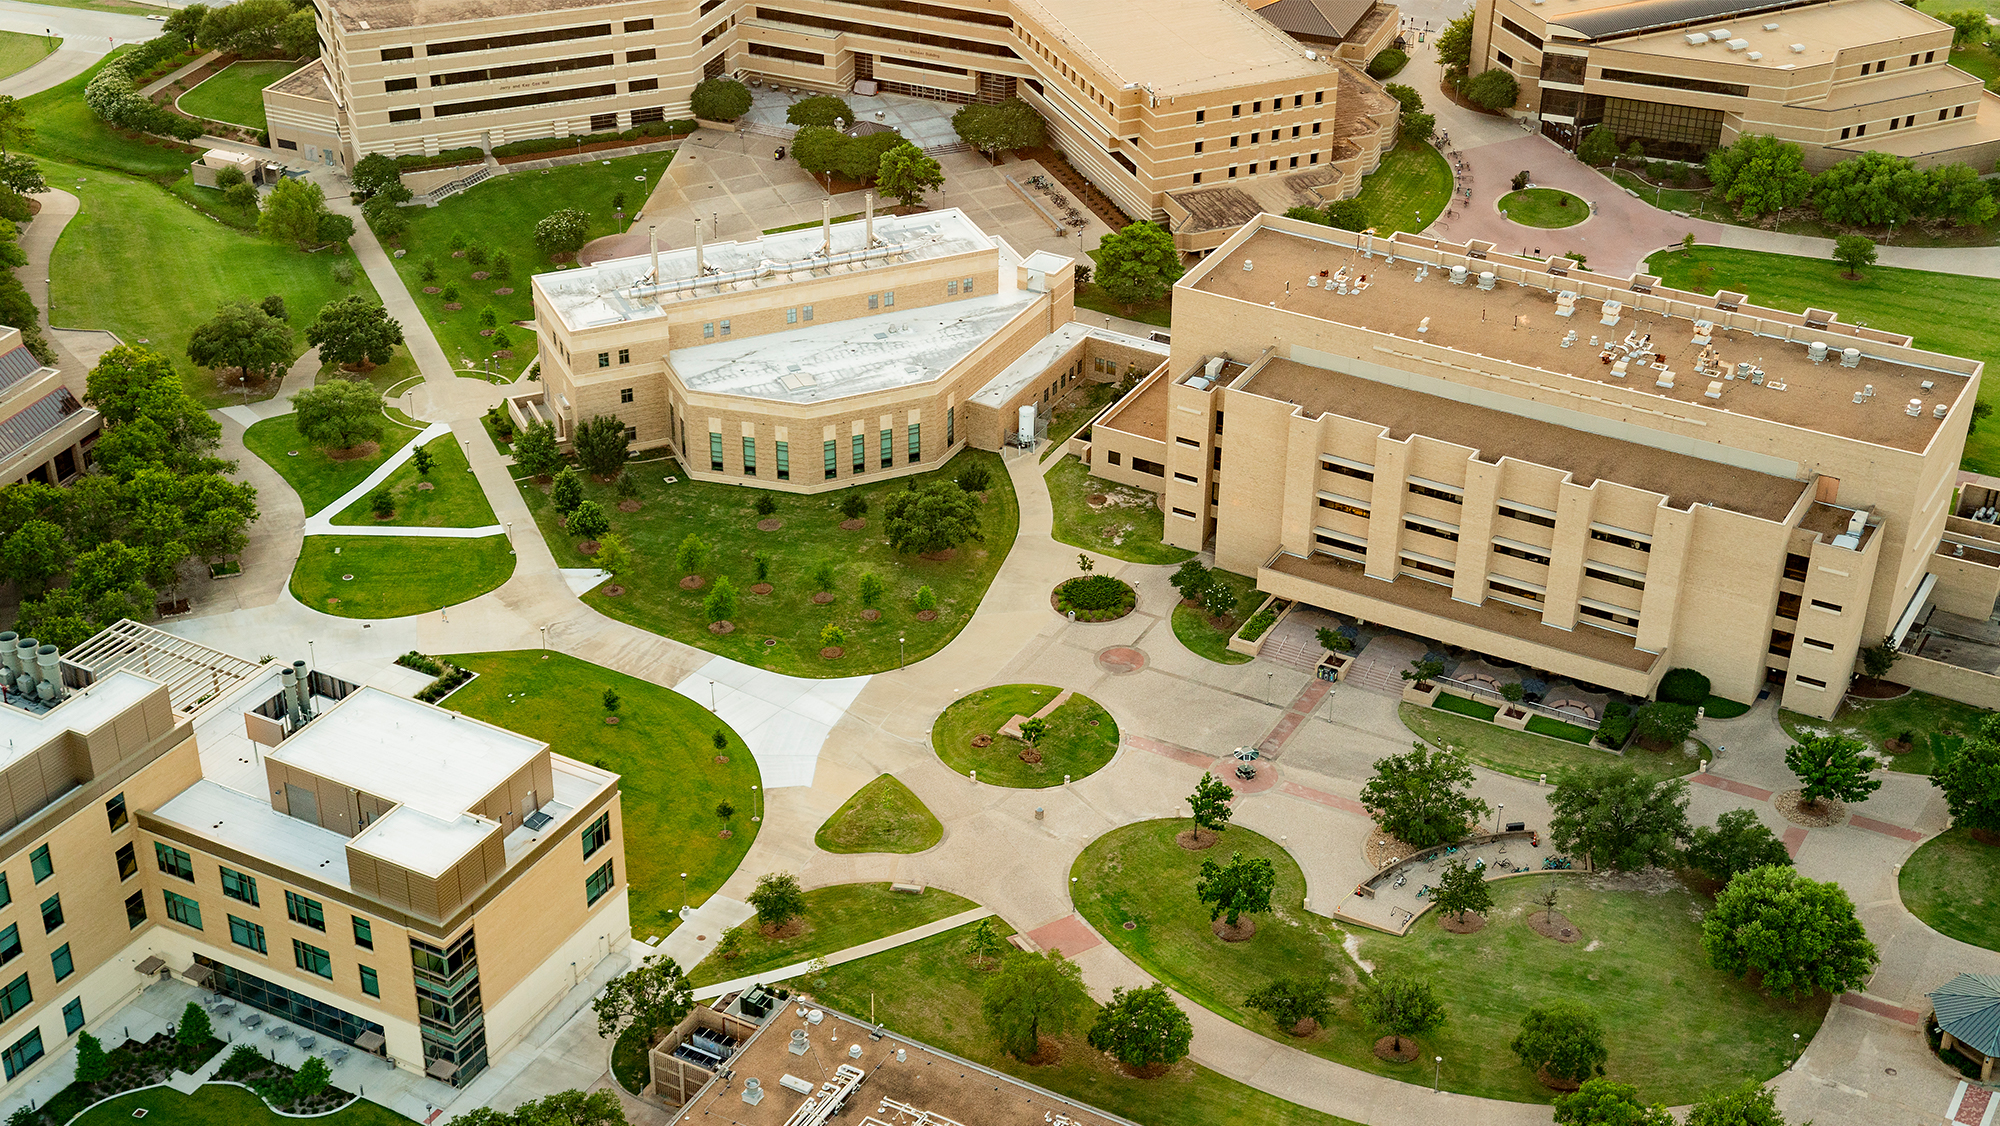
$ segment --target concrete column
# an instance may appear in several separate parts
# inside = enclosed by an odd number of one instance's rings
[[[1558,515],[1553,537],[1543,620],[1545,624],[1567,630],[1575,627],[1584,562],[1589,542],[1589,525],[1593,516],[1596,495],[1593,488],[1566,482],[1560,486],[1557,508]]]
[[[1465,490],[1457,548],[1453,595],[1459,601],[1477,605],[1483,604],[1492,548],[1493,526],[1496,518],[1498,493],[1502,472],[1500,466],[1482,461],[1475,457],[1469,457],[1464,477]]]
[[[1383,436],[1377,439],[1375,447],[1375,465],[1369,525],[1369,544],[1366,573],[1373,577],[1394,581],[1400,573],[1400,544],[1402,540],[1410,447],[1408,441],[1399,441]]]
[[[1676,607],[1682,599],[1687,552],[1693,535],[1694,516],[1692,512],[1662,507],[1656,515],[1652,535],[1652,548],[1647,566],[1646,588],[1640,600],[1640,623],[1635,644],[1643,651],[1664,653],[1671,643],[1675,622]]]

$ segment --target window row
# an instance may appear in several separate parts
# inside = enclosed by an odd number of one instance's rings
[[[1248,135],[1248,145],[1256,145],[1265,141],[1276,143],[1286,139],[1299,139],[1305,136],[1317,136],[1322,134],[1323,123],[1318,121],[1290,126],[1288,137],[1283,129],[1273,129],[1268,132],[1254,131]],[[1242,147],[1244,143],[1242,135],[1238,134],[1228,137],[1228,147],[1233,150]],[[1194,141],[1192,152],[1197,155],[1205,153],[1206,139]]]
[[[1226,178],[1237,178],[1240,171],[1249,176],[1256,176],[1259,171],[1259,164],[1254,161],[1242,166],[1232,165],[1226,167]],[[1300,156],[1294,155],[1285,160],[1285,169],[1296,169],[1300,167]],[[1314,151],[1307,154],[1307,166],[1317,165],[1320,160],[1320,152]],[[1264,171],[1273,172],[1280,170],[1280,160],[1272,159],[1267,162]],[[1190,183],[1198,185],[1204,182],[1204,172],[1198,171],[1191,174]]]
[[[860,475],[869,470],[869,435],[853,434],[849,442],[851,474]],[[740,472],[746,476],[759,476],[758,438],[746,435],[741,438]],[[885,428],[878,431],[878,469],[892,468],[896,465],[895,428]],[[922,423],[911,423],[904,427],[906,466],[922,461]],[[792,480],[789,440],[774,440],[774,478],[780,481]],[[837,438],[822,441],[824,479],[830,480],[838,478],[840,463],[840,443]],[[725,439],[720,432],[709,432],[709,464],[711,472],[726,472]],[[947,448],[955,437],[955,408],[947,408]]]
[[[1869,127],[1869,123],[1864,123],[1856,126],[1843,127],[1840,134],[1841,141],[1865,136]],[[1943,122],[1951,119],[1964,117],[1965,105],[1938,109],[1937,122]],[[1891,130],[1914,127],[1916,123],[1916,115],[1907,115],[1901,118],[1888,119],[1887,128]]]
[[[1271,98],[1270,103],[1271,112],[1281,112],[1285,107],[1286,94]],[[1304,93],[1291,94],[1291,108],[1300,108],[1306,105]],[[1254,115],[1264,112],[1265,101],[1261,100],[1253,100],[1250,104],[1250,112]],[[1243,117],[1244,109],[1242,102],[1231,105],[1231,119]],[[1312,104],[1318,105],[1324,103],[1324,90],[1312,92]],[[1195,120],[1197,124],[1206,122],[1207,109],[1197,109],[1195,115]]]

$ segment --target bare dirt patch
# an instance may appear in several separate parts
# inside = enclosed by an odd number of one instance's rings
[[[934,610],[922,610],[915,615],[916,619],[924,622],[928,622],[936,620],[938,616],[938,612]]]
[[[929,561],[945,562],[957,558],[957,548],[949,548],[941,551],[921,554],[920,558]]]
[[[756,525],[757,530],[765,532],[774,532],[781,529],[785,524],[780,518],[770,517],[758,521]]]
[[[1228,925],[1223,919],[1219,918],[1212,922],[1211,931],[1224,942],[1233,943],[1246,941],[1255,935],[1256,929],[1255,921],[1242,916],[1234,927]]]
[[[993,735],[981,733],[972,736],[970,742],[973,747],[982,749],[991,746],[994,740]]]
[[[1176,834],[1175,841],[1182,849],[1192,851],[1204,850],[1211,847],[1219,841],[1220,834],[1210,831],[1199,831],[1191,828]]]
[[[1582,1085],[1576,1081],[1552,1076],[1543,1069],[1538,1069],[1535,1076],[1542,1084],[1550,1089],[1560,1091],[1575,1091]]]
[[[835,660],[841,658],[844,654],[844,648],[836,646],[831,646],[820,649],[820,656],[826,660]]]
[[[873,608],[865,608],[860,612],[860,616],[863,620],[872,621],[880,620],[881,614],[881,610]]]
[[[1393,862],[1414,856],[1420,851],[1416,847],[1382,832],[1378,829],[1369,834],[1365,842],[1365,854],[1370,866],[1379,870]]]
[[[1312,1018],[1306,1017],[1295,1023],[1288,1031],[1294,1038],[1307,1038],[1315,1034],[1320,1028],[1319,1022]]]
[[[811,597],[811,601],[816,604],[821,605],[830,604],[834,599],[834,595],[828,592],[816,592]]]
[[[865,527],[866,521],[860,518],[855,518],[842,521],[838,526],[843,530],[850,531],[857,531]]]
[[[603,595],[607,597],[619,597],[626,593],[626,589],[621,585],[613,584],[602,588]]]
[[[1033,1066],[1050,1066],[1060,1061],[1063,1052],[1059,1041],[1046,1037],[1039,1038],[1036,1054],[1021,1061]]]
[[[348,461],[375,456],[380,450],[379,443],[372,441],[367,441],[355,446],[343,448],[325,450],[326,456],[332,461]]]
[[[1399,1063],[1408,1063],[1417,1059],[1418,1049],[1414,1040],[1400,1038],[1393,1036],[1385,1036],[1377,1041],[1373,1050],[1375,1055],[1386,1062]]]
[[[631,513],[642,510],[643,502],[635,499],[626,499],[618,502],[618,507],[622,512]]]
[[[760,582],[752,585],[749,589],[750,593],[757,595],[768,595],[772,593],[774,588],[769,582]]]
[[[1778,794],[1772,799],[1774,807],[1789,821],[1812,828],[1824,828],[1839,824],[1847,818],[1845,804],[1835,799],[1829,799],[1822,803],[1805,803],[1799,790],[1790,790]]]
[[[1891,699],[1905,695],[1910,691],[1908,687],[1884,680],[1866,677],[1858,677],[1852,681],[1847,691],[1849,695],[1865,699]]]
[[[766,925],[760,928],[761,933],[766,939],[780,940],[795,937],[804,933],[807,929],[807,921],[803,918],[793,918],[781,926],[775,927]]]
[[[691,590],[695,590],[699,589],[705,585],[705,580],[702,576],[696,575],[690,575],[680,580],[679,584],[682,589]]]
[[[577,546],[577,550],[582,554],[588,556],[594,556],[601,548],[599,541],[593,540],[581,541]]]
[[[1031,764],[1038,764],[1044,759],[1040,752],[1031,747],[1025,748],[1018,755],[1021,761]]]
[[[1440,917],[1440,924],[1443,929],[1451,933],[1464,935],[1475,933],[1483,929],[1488,921],[1485,916],[1468,912],[1462,916],[1447,914]]]
[[[736,627],[730,622],[725,620],[710,623],[708,627],[709,632],[718,636],[732,633]]]
[[[1581,931],[1560,911],[1535,910],[1530,913],[1525,921],[1530,928],[1540,935],[1564,943],[1574,943],[1581,938]]]

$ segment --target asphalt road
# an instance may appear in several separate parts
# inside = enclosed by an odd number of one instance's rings
[[[88,69],[117,45],[142,41],[158,34],[160,24],[141,15],[128,15],[7,0],[0,0],[0,30],[30,34],[52,34],[63,38],[62,46],[40,63],[0,81],[0,95],[22,97],[59,84]]]

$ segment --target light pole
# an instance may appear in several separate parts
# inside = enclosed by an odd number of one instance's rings
[[[687,909],[687,887],[686,883],[689,873],[683,872],[679,874],[683,885],[682,904],[678,915],[684,919]]]
[[[1439,1093],[1441,1085],[1441,1071],[1442,1055],[1434,1056],[1434,1094]]]
[[[506,532],[510,548],[510,555],[516,554],[512,544],[511,535],[512,521],[506,522]]]
[[[1800,1056],[1800,1034],[1793,1032],[1792,1037],[1794,1044],[1794,1059],[1791,1066],[1795,1068]]]
[[[717,712],[716,691],[715,682],[711,679],[710,683],[711,693],[711,713]]]
[[[1496,805],[1496,814],[1495,831],[1496,835],[1500,832],[1500,828],[1503,823],[1504,809],[1504,803],[1500,803]]]
[[[760,805],[760,798],[759,787],[753,784],[752,788],[753,796],[753,822],[761,822]]]
[[[541,647],[545,652],[547,649],[547,633],[548,627],[544,625],[539,628],[541,636]]]
[[[903,669],[906,665],[905,654],[905,646],[906,638],[899,635],[899,670]]]

